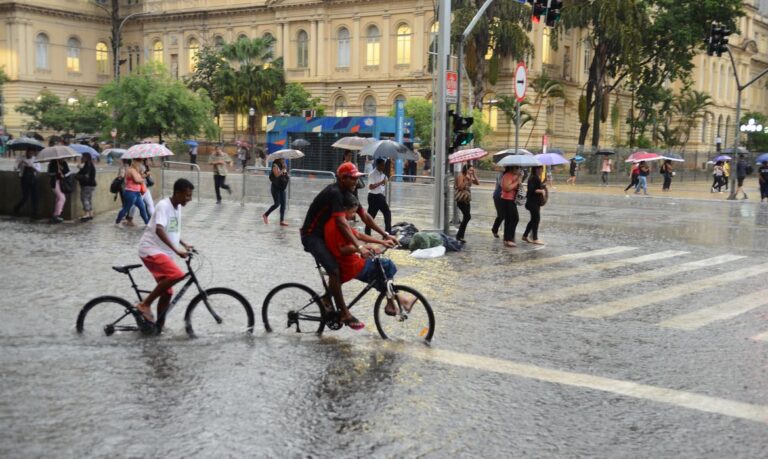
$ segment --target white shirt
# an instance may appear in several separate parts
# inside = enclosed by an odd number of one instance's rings
[[[19,176],[21,177],[23,176],[25,167],[29,167],[33,168],[37,172],[41,172],[41,168],[40,163],[35,163],[35,157],[29,158],[23,156],[18,158],[16,163],[16,167],[19,172]]]
[[[380,182],[386,179],[386,175],[382,172],[375,168],[368,176],[368,184],[369,186]],[[386,182],[385,183],[372,189],[370,187],[367,193],[372,194],[382,194],[385,192],[385,188]]]
[[[157,236],[156,231],[157,225],[162,225],[170,240],[177,248],[180,244],[181,214],[181,205],[174,209],[169,197],[159,201],[155,207],[155,211],[139,242],[139,256],[143,257],[160,254],[165,254],[171,257],[175,257],[175,251],[167,245]]]

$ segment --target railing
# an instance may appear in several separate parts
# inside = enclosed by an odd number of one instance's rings
[[[392,188],[391,184],[393,179],[411,179],[409,183],[414,183],[418,180],[422,180],[430,182],[429,184],[434,184],[435,179],[433,176],[411,175],[400,175],[396,174],[389,177],[386,188],[386,198],[387,202],[391,202],[392,196]],[[408,180],[402,181],[398,180],[397,183],[408,183]]]
[[[334,172],[326,171],[302,169],[291,169],[288,171],[292,174],[304,174],[328,177],[332,181],[336,181],[336,176]],[[241,201],[241,205],[244,205],[246,194],[246,185],[247,181],[245,178],[246,172],[256,171],[267,172],[271,171],[271,168],[265,167],[247,166],[243,172],[243,180]],[[290,204],[292,184],[292,179],[288,182],[286,206],[287,208]]]
[[[247,166],[243,168],[242,175],[243,175],[242,180],[241,206],[244,206],[245,202],[246,192],[246,187],[247,181],[245,176],[247,172],[256,171],[269,172],[271,168],[255,166]]]
[[[290,172],[302,174],[317,175],[324,176],[328,176],[332,182],[336,180],[336,176],[335,172],[314,170],[300,169],[291,169]],[[288,190],[287,201],[289,202],[291,198],[291,190],[292,188],[290,180],[288,186],[287,192]]]
[[[200,201],[200,172],[200,168],[197,164],[193,163],[184,162],[168,161],[163,161],[162,164],[161,175],[162,181],[161,194],[161,198],[164,197],[164,190],[166,182],[165,179],[165,170],[171,168],[168,166],[172,165],[187,166],[191,168],[195,168],[197,175],[197,185],[198,193],[196,193],[198,204]]]

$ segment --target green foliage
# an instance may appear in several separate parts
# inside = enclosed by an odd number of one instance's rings
[[[527,139],[525,145],[527,147],[532,135],[539,117],[542,106],[549,103],[554,99],[565,99],[565,91],[564,87],[560,81],[551,78],[544,72],[532,80],[530,85],[535,94],[534,102],[537,106],[536,114],[533,118],[533,125],[530,131]]]
[[[505,96],[498,96],[496,106],[505,116],[508,125],[507,136],[507,146],[510,147],[511,132],[516,128],[517,116],[516,110],[517,106],[517,99],[512,96]],[[533,120],[533,118],[525,108],[529,103],[527,98],[520,103],[521,110],[520,113],[520,127],[522,127],[529,122]]]
[[[489,123],[485,119],[481,110],[476,108],[472,110],[472,114],[474,121],[470,129],[474,137],[474,145],[478,147],[482,147],[484,138],[491,134],[492,130]]]
[[[220,72],[224,66],[225,61],[221,52],[214,46],[205,44],[201,47],[196,57],[195,66],[195,71],[186,77],[184,81],[191,90],[196,91],[203,89],[214,104],[214,112],[217,117],[223,109],[224,99],[223,86],[220,81]]]
[[[117,129],[121,139],[131,141],[156,135],[160,137],[170,134],[181,138],[194,137],[201,134],[210,139],[215,139],[218,134],[218,128],[212,119],[213,104],[203,88],[194,93],[180,81],[171,78],[167,70],[160,64],[150,63],[140,68],[136,73],[122,77],[118,82],[110,82],[99,91],[99,98],[106,101],[115,113],[114,119],[109,119],[108,127]]]
[[[278,98],[275,104],[277,112],[293,116],[301,116],[303,110],[315,110],[318,116],[323,116],[324,112],[324,106],[320,105],[321,98],[312,98],[311,94],[299,83],[289,83],[285,88],[285,92]]]
[[[7,75],[4,70],[4,66],[0,66],[0,87],[9,81],[9,77]]]
[[[768,133],[767,135],[764,130],[760,132],[749,132],[745,133],[746,139],[745,147],[752,152],[768,152]],[[740,122],[741,126],[747,124],[750,119],[754,119],[756,124],[759,124],[764,126],[768,126],[768,116],[758,112],[746,112]]]
[[[420,97],[414,97],[407,100],[405,104],[405,116],[413,118],[415,126],[415,137],[421,138],[421,145],[424,146],[430,145],[432,140],[432,102]],[[390,110],[389,116],[395,116],[395,107]]]
[[[81,97],[71,104],[67,104],[50,91],[44,90],[37,99],[24,99],[16,108],[17,112],[28,116],[32,119],[27,123],[27,129],[34,130],[51,130],[63,133],[90,133],[101,132],[109,115],[104,104],[97,103],[96,98]]]

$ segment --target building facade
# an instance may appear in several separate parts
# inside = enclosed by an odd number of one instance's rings
[[[219,44],[243,37],[253,38],[271,35],[275,40],[274,55],[283,57],[287,80],[301,83],[326,106],[326,116],[387,116],[397,98],[432,97],[433,77],[428,68],[430,45],[437,32],[433,0],[260,0],[123,0],[120,4],[120,17],[136,14],[124,22],[119,72],[128,74],[150,59],[164,63],[174,77],[182,78],[193,70],[195,55],[204,43]],[[0,0],[0,63],[12,81],[3,86],[3,124],[14,136],[24,131],[25,119],[13,109],[23,98],[34,98],[43,90],[49,90],[69,101],[80,95],[95,95],[99,87],[114,78],[109,17],[105,8],[112,0]],[[577,101],[586,82],[591,53],[584,31],[572,30],[562,35],[556,51],[549,46],[549,30],[537,23],[530,34],[537,51],[529,63],[529,80],[545,70],[549,76],[561,80],[566,89],[566,98],[530,108],[539,118],[522,132],[520,137],[528,147],[537,147],[546,133],[550,144],[570,151],[576,147],[579,129]],[[709,93],[715,102],[693,132],[688,150],[713,150],[718,137],[724,146],[732,143],[735,130],[736,87],[728,57],[710,57],[704,54],[695,57],[694,88]],[[768,8],[765,0],[747,0],[744,7],[746,15],[739,23],[740,34],[730,39],[742,84],[768,67]],[[487,143],[488,148],[504,148],[512,127],[491,102],[499,95],[513,95],[512,74],[516,62],[502,62],[500,80],[483,95],[483,114],[495,131]],[[631,103],[630,94],[620,92],[609,101],[618,113],[618,123],[608,122],[601,126],[601,145],[614,145],[627,143],[625,119]],[[768,112],[768,89],[758,82],[743,93],[743,111]],[[227,139],[246,129],[247,119],[224,116],[222,129]]]

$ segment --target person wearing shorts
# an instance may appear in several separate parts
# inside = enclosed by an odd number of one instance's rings
[[[187,276],[174,261],[175,254],[184,259],[193,247],[182,240],[180,236],[181,230],[181,208],[191,201],[194,188],[191,182],[182,178],[174,182],[173,195],[157,203],[155,210],[139,242],[139,257],[158,283],[153,291],[141,302],[135,305],[147,322],[154,323],[155,319],[152,313],[151,306],[155,299],[159,299],[157,308],[158,318],[157,326],[161,329],[173,292],[172,287]]]

